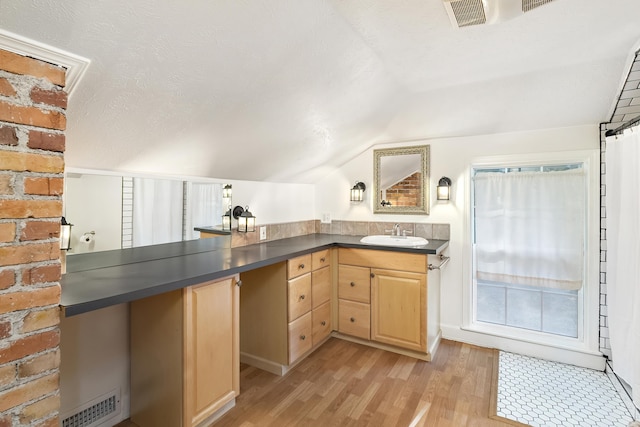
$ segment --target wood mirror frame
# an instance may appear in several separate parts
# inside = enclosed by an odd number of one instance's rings
[[[430,192],[429,183],[430,145],[404,147],[374,150],[374,214],[429,214],[429,196]]]

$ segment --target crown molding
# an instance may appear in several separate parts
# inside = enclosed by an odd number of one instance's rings
[[[91,60],[27,38],[5,30],[0,29],[0,48],[21,55],[29,57],[66,68],[65,88],[64,89],[70,97],[87,70]]]

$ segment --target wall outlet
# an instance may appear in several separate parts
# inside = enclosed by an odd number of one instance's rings
[[[259,239],[262,240],[266,240],[267,238],[267,231],[266,226],[261,226],[263,227],[259,227]]]
[[[322,213],[322,217],[321,222],[324,223],[328,224],[331,223],[331,214],[329,213]]]

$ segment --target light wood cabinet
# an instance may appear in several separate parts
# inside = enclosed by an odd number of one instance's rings
[[[305,274],[288,281],[288,318],[289,322],[293,321],[302,315],[308,313],[312,307],[312,294],[311,290],[312,286],[312,278],[311,274]]]
[[[408,253],[350,248],[339,248],[338,283],[338,304],[339,332],[352,336],[425,354],[427,353],[427,272],[428,266],[427,255]]]
[[[371,339],[376,341],[423,352],[427,352],[427,279],[426,274],[391,270],[372,269],[371,298]]]
[[[312,349],[313,344],[312,337],[312,313],[307,311],[307,313],[288,324],[288,341],[289,361],[295,361]]]
[[[215,418],[223,410],[232,407],[239,390],[239,295],[236,276],[201,284],[131,302],[131,420],[141,427],[164,425],[191,427],[200,425]]]
[[[323,250],[290,259],[284,262],[242,273],[241,278],[244,284],[241,290],[241,322],[240,344],[242,361],[251,365],[281,375],[287,372],[293,365],[328,338],[332,330],[331,296],[332,292],[331,250]]]
[[[312,314],[312,341],[314,348],[328,338],[332,331],[331,322],[331,318],[332,314],[330,301],[328,301],[313,309]]]
[[[368,340],[370,339],[370,305],[344,299],[340,299],[338,303],[339,332],[349,335]]]

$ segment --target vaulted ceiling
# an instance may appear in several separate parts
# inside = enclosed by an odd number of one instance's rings
[[[91,64],[69,100],[66,162],[69,167],[284,182],[314,182],[374,144],[401,141],[595,124],[608,120],[630,55],[640,39],[640,0],[555,0],[524,14],[490,25],[453,28],[441,0],[182,0],[33,0],[0,0],[0,29],[91,59]]]

